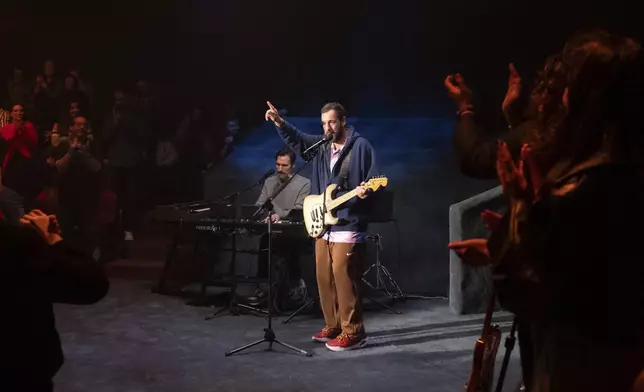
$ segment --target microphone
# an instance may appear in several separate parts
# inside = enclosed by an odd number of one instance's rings
[[[235,204],[234,199],[242,193],[250,190],[256,186],[263,183],[266,179],[275,173],[275,169],[270,169],[255,183],[249,187],[241,191],[236,192],[221,199],[214,201],[206,201],[188,205],[190,213],[198,213],[207,211],[211,210],[210,206],[219,203],[229,200],[233,200],[232,204]]]
[[[333,134],[329,133],[331,134],[328,134],[322,139],[317,142],[311,146],[303,152],[303,155],[306,155],[313,150],[317,150],[318,149],[323,145],[324,145],[328,143],[333,139]]]
[[[275,169],[270,169],[257,181],[255,185],[257,185],[264,182],[266,179],[275,173]]]

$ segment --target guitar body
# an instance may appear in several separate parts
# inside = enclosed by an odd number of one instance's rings
[[[469,378],[466,385],[466,392],[475,392],[479,391],[478,387],[480,382],[481,376],[481,371],[483,367],[483,363],[485,348],[485,342],[481,339],[477,339],[475,344],[473,357],[472,368]]]
[[[501,332],[497,325],[489,327],[485,334],[481,338],[477,339],[474,350],[472,370],[466,386],[466,392],[491,392],[494,379],[494,365],[501,339]]]
[[[495,292],[490,295],[488,301],[487,308],[483,324],[483,329],[480,338],[476,340],[472,369],[468,381],[465,387],[466,392],[491,392],[494,380],[494,369],[495,361],[501,339],[501,331],[497,325],[492,325],[492,318],[496,301],[496,294]]]
[[[347,192],[335,198],[337,185],[333,184],[327,186],[326,191],[321,195],[310,195],[305,198],[303,204],[303,213],[306,229],[310,237],[317,238],[322,237],[328,227],[337,224],[339,220],[335,214],[334,210],[358,195],[359,191],[374,192],[382,187],[386,187],[389,180],[385,177],[375,177],[353,190]],[[366,197],[365,193],[360,193],[362,198]]]
[[[327,186],[325,194],[319,195],[310,195],[305,198],[303,204],[303,215],[306,229],[310,237],[317,238],[322,237],[327,227],[338,223],[338,218],[334,215],[332,210],[323,211],[326,204],[328,206],[333,199],[337,186],[338,185],[332,184]]]

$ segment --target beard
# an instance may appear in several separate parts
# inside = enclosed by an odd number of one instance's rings
[[[289,177],[289,175],[285,173],[278,173],[278,178],[279,182],[283,183],[287,181]]]
[[[327,133],[333,135],[332,142],[337,142],[341,140],[344,135],[344,130],[340,129],[336,129],[338,130],[332,130]]]

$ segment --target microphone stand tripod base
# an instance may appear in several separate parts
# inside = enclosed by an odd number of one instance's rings
[[[210,315],[205,317],[204,320],[208,321],[219,317],[223,312],[228,311],[229,315],[238,316],[244,313],[239,310],[243,310],[262,314],[267,314],[267,311],[262,309],[257,308],[247,305],[235,302],[226,306],[223,308],[218,310]]]
[[[225,353],[226,357],[230,356],[236,353],[263,343],[266,342],[269,344],[267,349],[264,351],[273,351],[273,343],[275,343],[300,354],[302,354],[308,357],[312,357],[313,354],[283,342],[277,339],[273,330],[269,328],[264,328],[264,338],[249,344],[243,346]]]
[[[269,283],[268,290],[268,297],[267,328],[264,329],[264,338],[224,353],[226,357],[263,343],[268,342],[268,349],[265,351],[273,351],[273,344],[275,343],[300,354],[311,357],[312,353],[306,351],[293,346],[276,339],[276,336],[272,328],[272,305],[273,297],[272,288],[273,284],[272,277],[272,265],[271,261],[272,257],[272,224],[270,219],[267,220],[268,232],[268,279]],[[268,216],[270,217],[273,211],[271,209]]]

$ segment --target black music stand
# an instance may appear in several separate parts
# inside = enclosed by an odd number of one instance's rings
[[[255,214],[258,215],[263,211],[268,210],[267,228],[268,238],[267,260],[268,266],[268,297],[267,328],[264,329],[264,338],[232,350],[225,353],[225,356],[229,356],[265,342],[269,343],[266,351],[272,351],[273,342],[282,346],[310,358],[313,354],[281,341],[277,339],[272,327],[272,319],[273,297],[272,288],[273,284],[272,277],[272,222],[270,218],[273,214],[273,206],[272,202],[281,192],[304,167],[311,161],[315,154],[311,154],[304,164],[279,188],[272,194],[264,204],[259,207]]]

